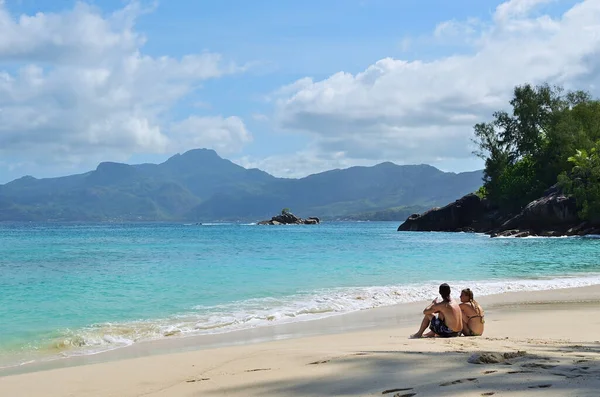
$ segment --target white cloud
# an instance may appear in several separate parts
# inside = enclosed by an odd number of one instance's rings
[[[514,86],[520,84],[550,82],[578,89],[590,89],[598,85],[600,74],[600,2],[596,0],[581,1],[560,16],[534,15],[545,0],[512,0],[499,6],[488,24],[471,19],[462,23],[455,21],[438,25],[437,34],[451,33],[463,37],[464,45],[471,45],[471,53],[446,57],[431,61],[406,61],[389,58],[380,60],[358,74],[340,72],[320,81],[304,78],[281,89],[276,93],[276,115],[280,128],[307,133],[313,139],[314,155],[323,157],[329,152],[343,152],[347,158],[355,161],[388,160],[399,162],[437,162],[471,158],[472,146],[470,142],[473,124],[490,118],[494,111],[506,107]]]
[[[496,9],[494,17],[496,21],[503,22],[515,18],[527,17],[529,13],[537,7],[544,4],[554,2],[557,0],[511,0],[503,3],[499,5]]]
[[[477,34],[481,23],[478,19],[471,18],[464,22],[460,22],[455,20],[445,21],[437,25],[433,33],[434,37],[437,39],[444,39],[450,37],[454,38],[458,36],[464,41],[468,36]]]
[[[190,116],[190,117],[171,126],[170,130],[172,139],[169,147],[169,151],[174,152],[183,151],[193,148],[213,148],[220,154],[229,154],[239,152],[245,144],[251,142],[252,138],[241,119],[237,117],[233,116],[225,118],[221,116],[215,117],[206,117]]]
[[[180,58],[147,56],[141,51],[146,38],[134,29],[135,18],[148,11],[134,1],[112,15],[105,15],[91,6],[79,2],[72,10],[60,13],[41,13],[14,17],[0,1],[0,153],[16,155],[42,162],[92,163],[99,159],[124,160],[134,153],[160,153],[195,142],[210,142],[213,148],[238,147],[248,141],[249,133],[238,118],[191,118],[176,125],[177,136],[171,136],[165,127],[173,123],[166,114],[181,99],[198,88],[204,80],[238,72],[244,69],[223,61],[221,55],[207,52],[187,55]],[[211,131],[180,134],[185,125],[206,126]]]

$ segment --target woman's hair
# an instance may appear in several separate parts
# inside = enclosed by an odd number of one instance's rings
[[[469,299],[469,300],[472,304],[474,309],[479,317],[481,314],[481,307],[478,302],[474,300],[474,296],[472,290],[471,292],[470,288],[466,288],[461,291],[461,293],[466,295]]]
[[[473,292],[469,289],[471,288],[466,288],[461,291],[461,293],[467,295],[470,301],[473,301],[474,299]]]

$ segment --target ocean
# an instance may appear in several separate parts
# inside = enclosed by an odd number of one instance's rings
[[[253,224],[0,224],[0,368],[81,355],[94,354],[152,340],[224,332],[320,318],[377,307],[433,299],[441,282],[449,282],[457,298],[461,288],[470,287],[477,296],[513,291],[541,290],[600,284],[600,239],[580,237],[560,238],[491,238],[481,234],[396,232],[398,222],[339,222],[297,226],[260,226]]]

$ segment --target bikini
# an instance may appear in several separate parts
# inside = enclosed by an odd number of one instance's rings
[[[467,320],[465,323],[465,325],[469,333],[468,337],[469,336],[481,336],[481,334],[476,333],[472,331],[468,324],[469,324],[470,320],[474,318],[480,318],[482,324],[486,324],[485,323],[484,315],[481,315],[477,314],[472,316],[467,316]],[[474,306],[472,302],[468,302],[470,303],[472,308],[477,312],[478,311]]]

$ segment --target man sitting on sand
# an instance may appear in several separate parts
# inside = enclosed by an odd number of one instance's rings
[[[421,324],[419,331],[411,336],[411,338],[432,337],[438,336],[441,337],[454,337],[459,336],[463,328],[462,313],[459,306],[451,297],[451,290],[449,285],[445,283],[440,285],[439,289],[439,293],[444,301],[438,303],[437,297],[423,312],[425,316]],[[423,333],[429,325],[431,331],[423,336]]]
[[[468,288],[461,290],[460,301],[461,299],[460,307],[462,312],[463,322],[463,330],[462,332],[464,336],[482,336],[484,329],[484,311],[477,301],[474,300],[473,292]]]

